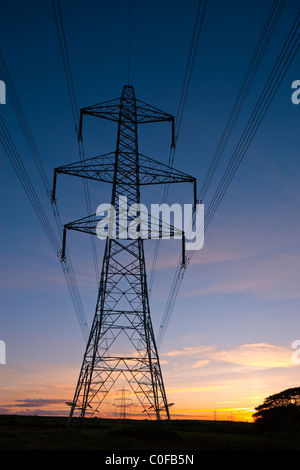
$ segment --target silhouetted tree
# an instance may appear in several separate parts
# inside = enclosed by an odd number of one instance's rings
[[[270,396],[265,399],[262,405],[255,408],[256,412],[253,415],[254,420],[262,429],[276,429],[293,425],[300,425],[300,387],[294,387],[296,388],[291,388]]]

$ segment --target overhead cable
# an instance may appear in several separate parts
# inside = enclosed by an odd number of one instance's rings
[[[292,27],[283,45],[280,53],[276,61],[250,117],[243,133],[229,162],[216,191],[205,213],[204,226],[205,233],[233,178],[243,159],[266,113],[269,108],[280,85],[300,46],[299,32],[300,24],[300,12],[296,18]],[[180,260],[177,267],[158,334],[157,344],[160,345],[164,336],[184,274],[187,266],[190,262],[195,252],[196,251],[187,251],[186,258],[186,266],[181,266]]]
[[[49,220],[44,210],[30,178],[24,166],[1,115],[0,118],[0,136],[2,145],[14,169],[25,192],[48,238],[57,257],[60,260],[61,245],[58,240]],[[68,262],[60,262],[70,291],[71,296],[77,315],[83,335],[86,341],[87,328],[87,324],[82,306],[80,302],[80,298],[76,287],[74,275],[71,266]]]
[[[178,139],[180,129],[187,98],[193,69],[194,65],[201,32],[206,8],[206,1],[200,0],[198,5],[191,43],[182,88],[177,112],[175,120],[175,141],[173,146],[171,146],[169,157],[168,166],[173,167],[176,148],[176,144]],[[149,292],[151,293],[153,285],[160,243],[160,238],[155,241],[153,258],[149,282]],[[167,200],[169,188],[169,185],[165,185],[163,195],[163,204]]]
[[[85,160],[83,141],[79,133],[79,114],[76,100],[75,91],[68,50],[65,32],[59,0],[52,0],[53,9],[57,32],[65,74],[73,118],[78,147],[79,156],[81,161]],[[92,234],[90,237],[95,269],[96,279],[98,285],[100,275],[99,274],[99,270],[95,240],[94,236]],[[91,215],[92,213],[90,196],[88,180],[84,178],[83,182],[86,205],[88,214]]]
[[[34,188],[31,180],[28,174],[4,123],[2,117],[2,132],[3,146],[5,145],[6,152],[35,211],[54,249],[56,254],[60,259],[61,245],[57,239],[55,234]],[[0,53],[0,72],[6,83],[9,99],[17,118],[37,170],[49,200],[51,200],[51,189],[47,174],[22,107],[11,76],[1,50]],[[70,256],[68,252],[68,258],[60,261],[67,283],[70,293],[85,339],[87,334],[87,324]],[[50,201],[58,231],[61,241],[62,233],[62,225],[59,212],[56,201]]]

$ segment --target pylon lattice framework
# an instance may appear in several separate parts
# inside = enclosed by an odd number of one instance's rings
[[[170,421],[169,407],[166,396],[158,353],[151,321],[148,294],[143,239],[124,239],[120,238],[107,238],[105,247],[96,308],[70,412],[68,423],[77,418],[88,416],[96,416],[102,404],[116,382],[121,378],[126,381],[136,396],[142,413],[146,413],[149,418]],[[118,126],[116,148],[115,152],[60,167],[55,169],[52,196],[55,201],[57,174],[67,174],[112,183],[111,205],[117,209],[117,198],[126,196],[128,205],[140,204],[140,185],[188,182],[194,183],[194,196],[196,182],[195,178],[140,154],[138,150],[138,124],[166,121],[172,122],[172,146],[174,146],[174,117],[136,99],[133,86],[124,86],[121,98],[81,109],[79,136],[81,141],[83,115],[89,115],[117,122]],[[100,219],[95,214],[65,225],[64,230],[62,257],[65,257],[66,230],[74,230],[97,235],[96,227]],[[122,231],[121,224],[117,223],[117,228]],[[119,220],[118,208],[115,219]],[[164,228],[160,222],[161,234]],[[171,234],[177,233],[175,227]]]

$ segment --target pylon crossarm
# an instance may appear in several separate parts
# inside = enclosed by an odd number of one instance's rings
[[[123,98],[108,101],[87,107],[81,108],[80,112],[82,120],[83,115],[90,115],[96,117],[113,121],[119,122],[119,117],[120,111],[123,106],[126,107],[126,103],[132,105],[127,98],[121,99]],[[175,117],[159,109],[140,100],[135,100],[136,114],[136,119],[138,124],[144,123],[148,123],[168,121],[172,122]],[[82,130],[82,122],[81,123],[80,130]],[[130,118],[127,119],[130,121]]]
[[[52,195],[52,200],[55,200],[56,196],[57,176],[60,174],[75,176],[108,183],[113,183],[114,179],[115,165],[115,152],[111,152],[106,154],[70,164],[55,168],[54,173]],[[166,165],[139,153],[138,170],[138,174],[140,186],[158,184],[191,183],[195,184],[196,179],[190,175]],[[123,169],[123,177],[126,177],[128,186],[136,187],[136,161],[132,163],[133,168],[133,172],[128,175],[128,170]],[[126,161],[128,166],[131,158],[129,156]],[[122,174],[121,168],[120,173]]]
[[[123,88],[123,92],[120,99],[115,99],[98,104],[82,108],[80,111],[80,120],[79,125],[78,140],[81,141],[82,139],[83,115],[88,115],[120,123],[121,119],[124,124],[136,124],[153,123],[167,121],[172,123],[172,141],[171,146],[175,148],[175,120],[174,116],[159,109],[140,100],[135,99],[134,87],[128,86]],[[134,117],[132,114],[132,108],[134,112]]]
[[[151,217],[151,222],[147,221],[148,226],[144,231],[142,235],[139,235],[134,228],[128,228],[128,240],[147,239],[163,239],[178,238],[182,239],[182,248],[184,253],[185,247],[185,243],[184,232],[181,228],[177,228],[172,225],[154,217]],[[97,229],[98,225],[102,219],[100,216],[92,215],[73,222],[69,223],[64,226],[63,239],[63,244],[61,252],[61,259],[64,260],[66,251],[66,230],[72,230],[90,234],[97,235]],[[123,238],[121,243],[119,240],[120,251],[124,249],[128,251],[129,249],[124,243]],[[116,228],[118,228],[118,223],[116,223]]]

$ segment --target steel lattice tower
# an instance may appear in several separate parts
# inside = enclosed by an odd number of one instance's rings
[[[95,415],[116,382],[121,379],[128,383],[137,398],[141,411],[151,418],[170,421],[169,409],[150,314],[143,239],[126,237],[122,223],[122,211],[118,209],[116,215],[118,237],[106,239],[96,308],[69,416],[69,425],[75,417],[82,418]],[[116,148],[115,152],[57,168],[54,173],[53,200],[55,200],[57,175],[61,173],[112,183],[111,205],[118,208],[118,199],[126,197],[128,206],[140,203],[140,189],[141,185],[183,182],[193,182],[195,191],[195,178],[140,154],[138,148],[138,125],[151,122],[168,121],[172,122],[172,146],[174,146],[174,117],[136,99],[133,86],[124,86],[121,98],[81,109],[80,118],[79,140],[82,140],[82,119],[85,114],[117,122],[118,126]],[[97,225],[100,218],[95,214],[65,225],[63,243],[62,258],[65,254],[66,230],[70,229],[97,235]],[[165,227],[160,225],[161,235]]]

